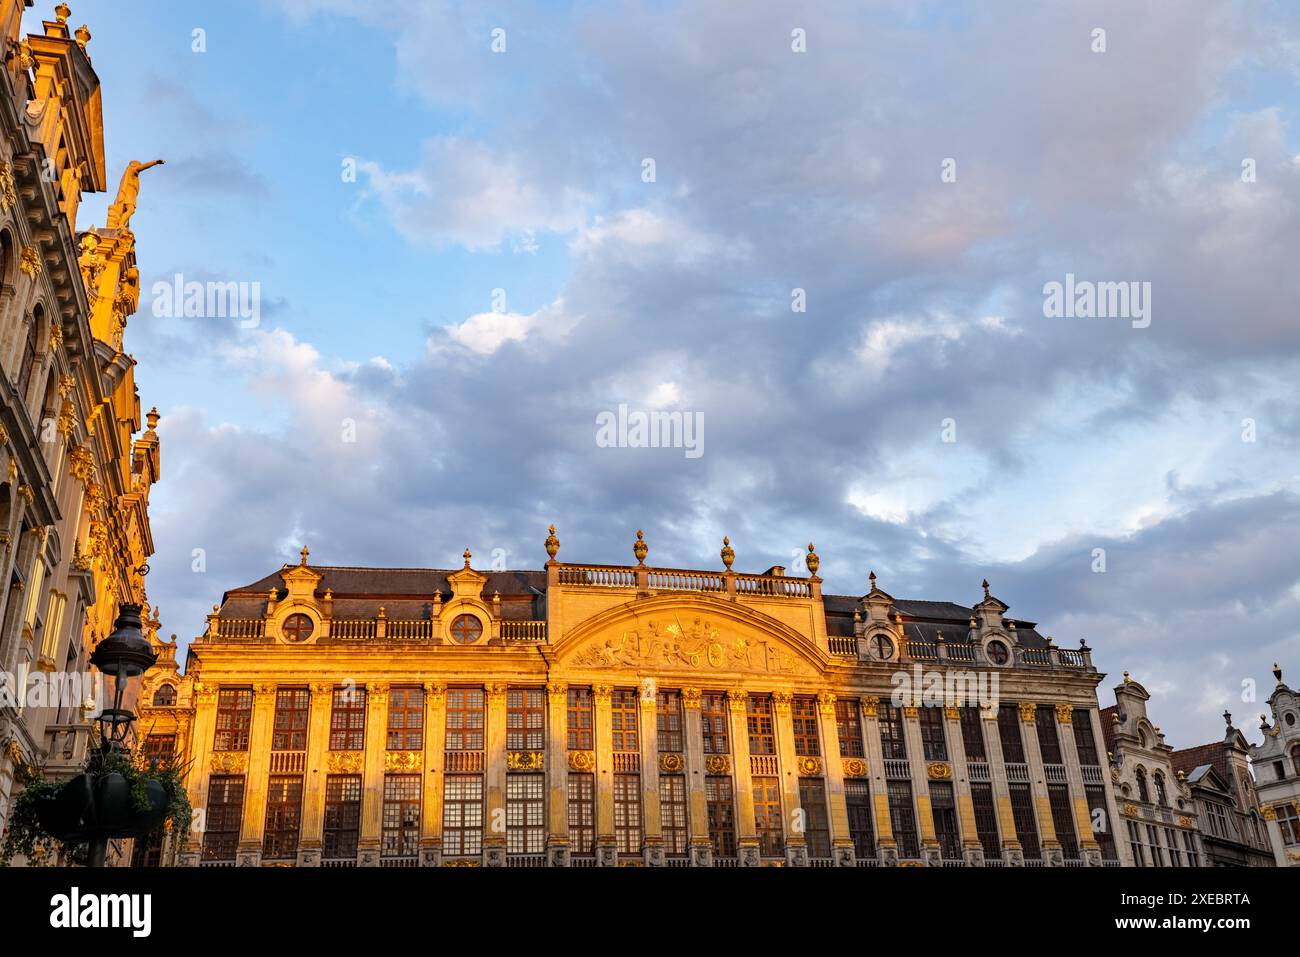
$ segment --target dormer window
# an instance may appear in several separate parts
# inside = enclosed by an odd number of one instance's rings
[[[466,645],[474,643],[481,637],[483,630],[481,622],[475,616],[467,614],[461,614],[453,620],[450,630],[452,640],[457,643]]]
[[[175,687],[169,684],[164,684],[157,689],[153,698],[153,706],[158,707],[171,707],[176,705],[176,691]]]
[[[1157,803],[1161,806],[1168,807],[1168,802],[1164,776],[1160,772],[1156,772],[1154,776],[1154,782],[1157,800]]]
[[[1145,803],[1150,803],[1150,798],[1146,774],[1144,769],[1139,767],[1136,771],[1135,775],[1138,791],[1138,796],[1139,800]]]
[[[296,643],[306,641],[313,633],[314,625],[310,617],[301,613],[296,613],[288,617],[281,626],[281,633],[285,640]]]

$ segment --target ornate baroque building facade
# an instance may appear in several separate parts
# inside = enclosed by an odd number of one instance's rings
[[[809,545],[806,576],[733,572],[734,551],[724,542],[721,571],[666,569],[646,565],[648,545],[638,531],[632,565],[612,566],[561,563],[553,527],[543,570],[480,571],[466,558],[460,570],[323,567],[302,560],[224,596],[189,649],[185,674],[163,667],[145,676],[146,732],[190,764],[188,783],[201,828],[178,857],[186,865],[379,866],[752,866],[761,865],[1100,866],[1124,860],[1107,823],[1118,819],[1105,753],[1090,649],[1061,649],[987,591],[975,606],[894,599],[875,584],[861,597],[823,595],[817,556]]]
[[[1283,682],[1281,669],[1275,664],[1273,670],[1277,683],[1267,702],[1271,711],[1272,723],[1268,715],[1260,714],[1263,743],[1251,748],[1251,759],[1256,772],[1257,795],[1267,824],[1270,842],[1278,866],[1300,867],[1300,695]]]
[[[68,6],[60,3],[40,33],[24,36],[21,17],[32,0],[0,0],[0,293],[0,662],[6,693],[0,707],[0,827],[22,765],[40,767],[55,775],[80,769],[90,737],[90,710],[82,687],[74,701],[52,689],[73,686],[88,670],[88,652],[111,630],[120,603],[146,603],[143,575],[153,547],[147,511],[149,492],[160,470],[156,412],[150,412],[144,434],[134,375],[135,360],[122,352],[123,327],[138,306],[139,284],[130,219],[135,207],[138,169],[129,168],[107,217],[111,226],[78,231],[77,214],[82,193],[107,189],[100,84],[88,55],[89,29],[70,30]],[[48,689],[44,699],[19,692],[29,685]]]

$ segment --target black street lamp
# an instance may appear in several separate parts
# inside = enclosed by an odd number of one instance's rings
[[[156,780],[145,783],[146,810],[133,806],[128,783],[123,775],[106,767],[107,759],[126,750],[125,742],[135,715],[122,706],[127,681],[138,677],[155,664],[156,655],[141,629],[141,605],[122,604],[112,633],[96,646],[89,661],[106,676],[114,678],[114,707],[105,709],[94,719],[100,728],[100,745],[91,755],[85,771],[70,780],[37,811],[44,829],[66,843],[85,841],[89,844],[89,867],[104,866],[108,843],[111,838],[140,836],[158,828],[166,814],[167,795]]]

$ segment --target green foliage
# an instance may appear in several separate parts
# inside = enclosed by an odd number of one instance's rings
[[[83,866],[87,862],[89,849],[87,842],[64,842],[45,832],[37,817],[37,804],[55,795],[68,779],[47,779],[40,770],[23,767],[18,778],[23,790],[13,799],[7,828],[0,849],[0,866],[8,866],[15,856],[22,856],[32,865],[65,863]],[[183,847],[191,831],[192,810],[183,781],[187,766],[177,766],[171,763],[145,762],[125,750],[115,750],[106,755],[94,749],[84,769],[95,778],[114,772],[121,774],[128,783],[132,803],[137,811],[150,810],[145,788],[148,781],[157,781],[162,787],[167,799],[166,817],[154,832],[135,838],[138,847],[150,847],[161,842],[167,831],[175,835],[179,846]]]

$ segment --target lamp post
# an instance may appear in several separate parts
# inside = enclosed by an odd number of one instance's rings
[[[114,679],[113,707],[105,709],[94,719],[100,730],[100,744],[87,769],[92,779],[100,776],[104,759],[116,752],[125,750],[125,742],[135,716],[130,709],[123,708],[123,699],[127,681],[138,677],[155,664],[157,656],[149,642],[142,633],[141,606],[137,604],[122,604],[112,633],[97,645],[90,657],[90,662],[104,674]],[[89,834],[89,867],[104,867],[108,841],[114,835],[109,827],[98,827]]]

